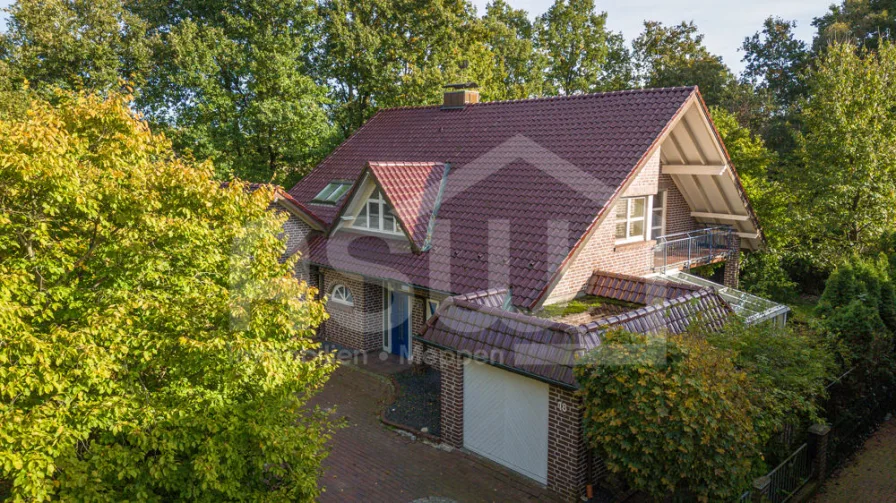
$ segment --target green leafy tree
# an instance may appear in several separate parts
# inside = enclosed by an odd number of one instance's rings
[[[441,102],[443,85],[453,82],[472,81],[479,83],[485,99],[491,99],[494,88],[496,97],[503,97],[506,90],[498,81],[507,75],[495,75],[495,57],[488,47],[486,26],[476,18],[473,6],[465,0],[439,0],[422,6],[414,0],[389,1],[375,0],[325,0],[320,7],[323,37],[319,66],[320,80],[331,84],[334,118],[344,137],[352,133],[381,107],[422,105]]]
[[[606,28],[606,13],[597,13],[594,0],[556,0],[549,10],[537,19],[537,45],[547,61],[545,76],[548,93],[569,95],[584,92],[591,92],[601,88],[609,52],[608,41],[611,35]]]
[[[760,90],[770,93],[779,110],[785,110],[796,103],[805,93],[805,84],[803,80],[803,74],[807,68],[810,54],[806,43],[796,38],[792,30],[796,27],[796,21],[788,21],[775,17],[769,17],[763,22],[763,30],[745,39],[741,49],[744,53],[743,61],[746,65],[743,74],[744,78]]]
[[[542,73],[546,62],[541,54],[536,51],[534,41],[534,28],[524,10],[514,9],[503,0],[494,0],[486,6],[486,14],[482,19],[486,32],[488,49],[495,55],[496,69],[496,78],[500,83],[490,94],[495,99],[521,99],[539,96],[543,91]]]
[[[128,108],[129,97],[112,94],[106,101],[95,95],[60,94],[57,107],[35,100],[26,116],[0,120],[0,415],[0,479],[10,483],[12,501],[190,501],[313,501],[319,493],[317,480],[329,430],[322,412],[300,408],[325,382],[334,365],[329,357],[305,354],[318,347],[309,339],[326,314],[313,289],[293,277],[294,258],[280,262],[286,244],[278,237],[285,217],[267,210],[273,194],[264,188],[251,193],[239,182],[223,190],[213,179],[211,165],[191,163],[174,154],[167,139],[152,133]]]
[[[581,386],[585,408],[585,431],[592,446],[600,451],[609,469],[623,476],[631,486],[660,499],[671,492],[690,494],[692,498],[707,501],[734,500],[749,484],[751,479],[762,466],[759,449],[760,441],[753,419],[756,409],[749,396],[752,386],[747,374],[735,366],[728,352],[712,347],[704,338],[688,336],[640,335],[614,331],[605,335],[600,346],[578,363],[575,374]]]
[[[243,2],[192,0],[174,3],[159,0],[132,3],[131,8],[149,25],[146,34],[153,42],[154,69],[152,77],[139,95],[138,106],[154,124],[161,126],[171,137],[177,150],[213,161],[221,179],[235,175],[255,181],[277,181],[287,184],[313,167],[331,145],[332,129],[327,116],[327,88],[315,81],[311,57],[319,40],[319,22],[315,3],[309,0],[263,0]]]
[[[798,190],[801,203],[812,216],[801,223],[798,237],[812,252],[815,261],[830,267],[853,253],[863,253],[875,247],[883,233],[896,226],[896,47],[887,42],[882,44],[876,53],[866,52],[848,44],[835,45],[818,61],[818,68],[811,77],[809,99],[804,103],[802,118],[804,131],[800,137],[800,164],[791,168],[791,185]]]
[[[27,79],[34,89],[61,87],[69,89],[108,90],[118,88],[122,79],[140,87],[145,81],[149,70],[151,53],[148,41],[144,38],[145,22],[128,10],[120,0],[19,0],[11,6],[7,29],[0,42],[5,47],[0,56],[14,73],[13,77],[19,81]]]
[[[632,55],[637,80],[641,86],[648,87],[699,86],[707,105],[719,105],[724,103],[727,97],[728,88],[735,84],[733,75],[720,57],[710,53],[703,44],[703,36],[693,22],[685,22],[672,26],[667,26],[655,21],[644,21],[644,30],[633,42],[633,51]]]
[[[829,44],[851,42],[870,49],[876,49],[881,40],[891,40],[896,34],[896,4],[891,0],[845,0],[841,3],[831,5],[828,12],[824,15],[814,19],[813,24],[817,30],[816,38],[813,43],[814,49],[817,53],[823,52]]]

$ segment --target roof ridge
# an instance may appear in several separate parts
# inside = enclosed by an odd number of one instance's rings
[[[694,91],[698,86],[671,86],[673,87],[642,88],[567,95],[539,96],[541,97],[502,100],[486,101],[473,104],[467,104],[464,108],[484,107],[494,105],[538,102],[563,101],[592,98],[631,94],[666,92],[689,90]],[[382,112],[406,110],[420,110],[437,108],[441,108],[443,104],[433,104],[429,105],[409,105],[380,108],[377,113]]]

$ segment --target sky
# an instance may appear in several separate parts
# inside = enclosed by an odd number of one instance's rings
[[[742,56],[738,51],[744,39],[759,30],[764,19],[771,15],[797,21],[796,36],[804,41],[811,42],[813,32],[812,19],[825,13],[833,0],[749,0],[745,1],[701,0],[627,0],[605,1],[597,0],[598,9],[608,12],[607,22],[609,30],[620,31],[630,41],[640,33],[644,19],[660,21],[666,24],[676,24],[684,20],[693,20],[705,37],[704,43],[710,51],[723,57],[724,62],[737,74],[743,69]],[[514,7],[526,10],[533,18],[549,9],[554,0],[506,0]],[[481,16],[488,0],[472,0]],[[6,14],[0,11],[0,31],[5,31]],[[8,7],[13,0],[0,0],[0,8]]]

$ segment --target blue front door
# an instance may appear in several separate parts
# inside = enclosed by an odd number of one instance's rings
[[[408,308],[408,295],[400,292],[390,291],[390,310],[391,332],[391,352],[404,358],[409,358],[410,346],[410,326]]]

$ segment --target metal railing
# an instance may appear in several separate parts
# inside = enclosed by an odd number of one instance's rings
[[[807,443],[803,444],[778,466],[766,475],[769,482],[768,488],[763,501],[768,501],[772,503],[786,503],[808,482],[812,475],[813,467]],[[752,489],[742,494],[738,500],[740,502],[751,501]]]
[[[721,285],[701,277],[674,270],[672,274],[662,276],[670,280],[705,288],[713,288],[734,310],[742,318],[747,325],[772,320],[779,326],[783,327],[786,323],[790,307],[732,288]]]
[[[711,263],[717,260],[726,258],[736,251],[740,241],[736,238],[733,228],[725,226],[721,226],[667,235],[658,237],[654,252],[654,271],[663,273],[672,268],[688,268]]]
[[[783,503],[791,499],[795,493],[807,483],[812,474],[812,465],[809,453],[808,444],[804,444],[767,475],[770,480],[768,499],[773,503]]]

